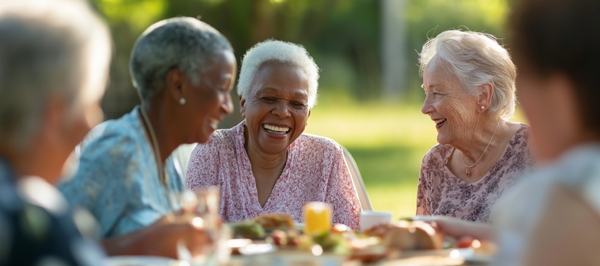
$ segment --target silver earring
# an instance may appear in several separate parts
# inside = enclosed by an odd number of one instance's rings
[[[186,99],[182,97],[179,99],[180,106],[181,105],[185,105],[186,101]]]

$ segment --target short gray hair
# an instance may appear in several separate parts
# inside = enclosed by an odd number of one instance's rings
[[[427,41],[420,54],[420,70],[421,76],[432,59],[442,62],[449,72],[456,76],[466,92],[471,95],[475,95],[477,87],[484,83],[491,83],[494,88],[492,102],[488,110],[503,119],[509,119],[514,115],[515,107],[515,90],[516,68],[512,61],[508,52],[497,41],[493,35],[470,31],[448,30]]]
[[[47,101],[52,96],[61,97],[71,109],[70,113],[80,112],[74,108],[82,106],[82,99],[91,83],[97,86],[106,82],[111,52],[109,31],[107,27],[91,9],[85,1],[75,0],[21,0],[0,2],[0,138],[1,142],[15,149],[24,149],[29,147],[31,139],[39,128]]]
[[[221,33],[209,25],[197,19],[189,17],[178,17],[160,21],[152,25],[138,38],[133,49],[130,60],[130,70],[133,83],[144,101],[156,95],[164,89],[166,76],[169,71],[176,68],[183,72],[194,84],[198,84],[199,80],[198,75],[209,69],[211,57],[223,51],[233,51],[231,44]]]
[[[264,63],[273,61],[295,65],[304,71],[308,79],[309,86],[308,93],[308,105],[310,109],[316,104],[317,96],[319,73],[319,69],[317,65],[304,47],[297,44],[275,40],[268,40],[257,44],[248,50],[244,56],[240,73],[240,77],[237,90],[238,94],[245,98],[247,97],[257,72]]]

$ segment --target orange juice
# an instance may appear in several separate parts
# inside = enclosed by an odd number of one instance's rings
[[[303,209],[304,223],[305,223],[304,232],[307,234],[318,234],[322,233],[327,232],[331,229],[332,223],[332,213],[331,206],[325,203],[319,202],[310,202],[305,204]]]

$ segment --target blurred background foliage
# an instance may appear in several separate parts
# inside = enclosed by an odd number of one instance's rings
[[[116,50],[111,69],[111,82],[102,103],[106,119],[118,118],[140,102],[130,81],[128,66],[130,52],[138,36],[151,24],[162,19],[177,16],[197,17],[221,31],[232,43],[239,61],[247,49],[256,43],[271,38],[303,44],[322,70],[319,91],[319,104],[313,109],[306,132],[327,136],[347,147],[353,154],[361,171],[375,210],[390,211],[397,216],[414,215],[418,174],[422,157],[436,142],[436,130],[428,117],[420,113],[420,105],[424,97],[417,65],[418,53],[426,40],[448,29],[466,29],[486,32],[502,38],[504,34],[503,24],[507,10],[507,0],[92,0],[100,12],[104,14],[111,27]],[[388,99],[382,91],[382,60],[388,56],[382,54],[382,40],[391,34],[399,35],[403,43],[395,52],[402,54],[406,64],[404,79],[398,88],[398,98]],[[391,12],[401,19],[397,29],[393,27],[383,30],[382,23],[386,19],[382,11],[384,1],[400,1]],[[230,127],[242,121],[237,108],[234,114],[227,117],[221,127]],[[237,107],[237,95],[232,91],[233,98]]]

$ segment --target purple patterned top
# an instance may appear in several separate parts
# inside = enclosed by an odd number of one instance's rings
[[[447,167],[448,160],[454,149],[448,145],[435,145],[424,157],[421,168],[417,196],[417,215],[438,215],[454,217],[469,221],[488,222],[492,207],[497,200],[501,197],[505,190],[515,184],[525,172],[530,172],[534,164],[534,160],[527,145],[529,136],[529,126],[522,124],[509,142],[500,158],[489,172],[481,179],[473,183],[465,182],[454,175]]]
[[[343,149],[337,142],[324,137],[303,133],[288,147],[288,156],[286,164],[267,201],[263,207],[259,204],[255,177],[245,148],[244,127],[244,121],[230,129],[217,130],[207,143],[198,145],[193,152],[189,162],[186,181],[187,188],[194,190],[211,186],[219,186],[221,194],[220,216],[225,222],[237,222],[247,220],[262,214],[273,213],[289,213],[296,222],[302,222],[302,210],[305,203],[314,201],[329,203],[332,207],[332,216],[333,223],[342,223],[354,229],[359,228],[360,203],[355,190],[349,170],[343,155]]]

